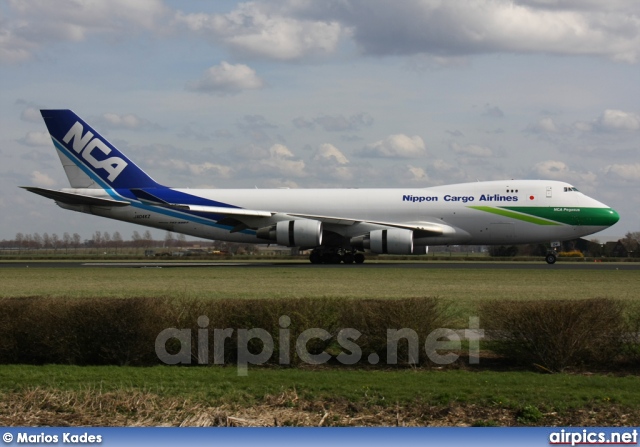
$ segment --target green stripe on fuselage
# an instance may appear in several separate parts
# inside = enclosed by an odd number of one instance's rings
[[[558,225],[562,224],[571,225],[606,226],[612,225],[618,221],[619,217],[618,213],[610,208],[572,207],[501,207],[479,206],[471,206],[470,208],[540,225]]]
[[[494,214],[539,225],[559,225],[560,223],[536,217],[529,211],[538,208],[526,207],[516,207],[517,209],[513,210],[513,208],[502,208],[486,206],[469,206],[469,208]]]

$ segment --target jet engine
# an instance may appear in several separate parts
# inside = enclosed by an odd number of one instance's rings
[[[275,225],[258,229],[256,234],[258,238],[276,241],[278,245],[293,247],[312,248],[322,245],[322,222],[316,220],[306,219],[297,219],[299,220],[281,221]]]
[[[385,254],[408,255],[413,254],[413,231],[406,229],[390,229],[388,230],[375,230],[366,235],[352,238],[350,242],[355,248],[363,250],[368,249],[372,252],[378,254]]]

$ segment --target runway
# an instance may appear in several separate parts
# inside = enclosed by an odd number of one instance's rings
[[[0,269],[9,268],[153,268],[217,268],[221,267],[250,268],[274,268],[329,269],[375,269],[379,268],[416,269],[450,269],[473,270],[491,269],[518,270],[617,270],[635,271],[640,269],[640,263],[610,262],[558,262],[553,265],[548,265],[544,261],[536,262],[503,262],[499,261],[489,262],[424,261],[420,262],[393,261],[383,262],[379,261],[367,262],[363,264],[313,264],[305,262],[286,261],[280,262],[231,262],[227,261],[209,262],[186,261],[182,262],[125,261],[101,262],[64,261],[9,261],[0,263]]]

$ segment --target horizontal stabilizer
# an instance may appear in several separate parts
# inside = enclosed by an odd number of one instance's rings
[[[62,191],[36,187],[20,187],[34,193],[40,195],[58,202],[74,205],[83,205],[117,207],[128,206],[131,202],[123,201],[119,201],[110,199],[91,196]]]

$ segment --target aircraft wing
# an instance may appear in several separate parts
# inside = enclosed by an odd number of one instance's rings
[[[259,210],[253,210],[241,208],[173,203],[168,202],[146,190],[138,189],[131,189],[135,196],[141,201],[170,208],[217,215],[223,217],[217,221],[234,227],[233,232],[249,228],[255,229],[276,223],[271,218],[277,215],[282,216],[278,221],[288,217],[295,217],[320,221],[324,224],[338,226],[350,226],[358,224],[366,224],[413,230],[417,237],[432,237],[456,233],[454,228],[444,224],[429,222],[412,222],[404,223],[375,221],[333,216]]]
[[[417,237],[432,237],[455,233],[455,229],[447,225],[437,223],[423,222],[397,223],[328,216],[294,213],[282,213],[236,208],[187,205],[172,205],[172,207],[182,209],[226,216],[218,222],[234,225],[240,223],[244,223],[238,229],[255,228],[275,223],[273,222],[265,222],[260,226],[261,219],[256,220],[255,218],[269,218],[278,214],[284,217],[289,216],[320,221],[324,224],[339,226],[350,226],[358,224],[364,224],[377,225],[387,227],[413,230]]]
[[[121,207],[130,205],[130,202],[114,200],[101,197],[97,197],[68,192],[37,187],[23,187],[22,188],[33,193],[40,195],[58,202],[74,205],[89,205],[94,206]]]
[[[429,237],[442,236],[448,234],[454,234],[456,231],[453,227],[443,224],[428,222],[413,222],[407,223],[387,222],[317,215],[294,213],[282,213],[236,208],[172,204],[171,207],[175,208],[224,216],[219,222],[238,227],[233,232],[248,228],[259,228],[261,219],[255,220],[255,218],[269,218],[278,214],[284,217],[289,216],[320,221],[324,224],[339,226],[350,226],[358,224],[367,224],[388,227],[413,230],[416,237],[424,238]],[[273,224],[275,222],[265,222],[261,225]]]
[[[300,217],[309,219],[318,220],[326,224],[343,225],[348,226],[356,224],[363,223],[388,227],[405,229],[409,229],[417,232],[416,236],[420,237],[439,236],[449,232],[451,230],[455,231],[452,227],[443,224],[428,222],[411,222],[405,223],[364,220],[359,220],[346,218],[294,213],[288,213],[289,216]]]

